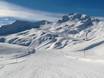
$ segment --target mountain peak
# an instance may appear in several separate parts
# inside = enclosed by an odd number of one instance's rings
[[[59,21],[58,19],[58,23],[61,23],[69,21],[74,21],[72,20],[77,21],[85,21],[86,20],[91,21],[91,17],[85,14],[77,13],[70,13],[66,15],[64,15]]]

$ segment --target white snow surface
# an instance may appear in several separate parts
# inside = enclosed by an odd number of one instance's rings
[[[75,13],[73,14],[69,14],[62,17],[62,18],[55,22],[49,23],[45,22],[45,24],[40,26],[39,28],[34,28],[30,29],[20,32],[7,35],[0,36],[2,42],[2,39],[5,39],[4,42],[0,43],[0,78],[104,78],[104,21],[98,18],[96,18],[90,17],[84,14],[79,14]],[[23,46],[25,45],[23,44],[29,44],[27,45]],[[35,52],[33,52],[34,50],[35,48]]]
[[[103,71],[104,73],[103,67],[104,69],[104,60],[100,57],[95,56],[97,55],[89,55],[83,56],[83,53],[73,51],[73,52],[69,50],[71,49],[66,48],[68,49],[58,50],[45,50],[43,49],[39,50],[38,49],[36,53],[30,56],[27,56],[23,58],[14,59],[10,60],[6,60],[2,62],[1,60],[0,65],[0,78],[103,78],[104,76]]]

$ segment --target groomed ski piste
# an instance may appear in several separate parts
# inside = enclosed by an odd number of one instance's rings
[[[46,49],[37,50],[36,53],[23,57],[19,58],[11,59],[1,60],[0,63],[0,78],[103,78],[104,76],[103,71],[104,73],[103,67],[104,69],[104,65],[103,48],[104,50],[103,46],[99,46],[101,47],[96,47],[95,49],[87,51],[90,52],[91,52],[91,54],[89,53],[85,55],[84,56],[83,52],[79,52],[74,49],[75,51],[69,49],[57,50],[44,50]],[[80,45],[75,45],[72,47],[77,47]],[[7,51],[9,52],[9,50],[7,47]],[[16,53],[16,50],[13,51]],[[18,51],[18,47],[14,47],[17,48]],[[87,44],[86,42],[85,46]],[[12,46],[11,44],[10,48]]]

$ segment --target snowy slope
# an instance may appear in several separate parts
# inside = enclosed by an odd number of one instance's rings
[[[12,61],[12,63],[3,62],[0,66],[1,66],[0,73],[0,78],[103,78],[104,76],[103,71],[104,73],[103,67],[104,69],[104,61],[99,59],[93,59],[86,57],[80,56],[80,58],[76,57],[75,58],[76,54],[74,54],[74,58],[72,55],[71,57],[71,53],[69,53],[70,55],[69,56],[65,54],[64,54],[62,50],[42,50],[40,51],[39,51],[35,54],[31,55],[33,56],[26,57],[22,59],[20,59],[20,58],[16,60],[17,62]],[[68,54],[68,52],[64,49],[64,52],[65,50]],[[6,63],[5,64],[5,65],[2,64]]]
[[[29,55],[33,53],[32,50],[31,48],[31,50],[27,47],[16,45],[14,45],[6,43],[0,43],[0,60],[10,59],[23,57]]]
[[[17,44],[27,46],[33,46],[34,48],[38,47],[38,48],[46,45],[48,48],[56,48],[58,49],[63,48],[68,45],[72,45],[77,43],[86,41],[90,40],[95,37],[96,37],[98,32],[103,32],[103,28],[104,24],[103,20],[96,18],[88,16],[84,14],[75,13],[71,13],[64,16],[60,19],[55,22],[52,22],[44,20],[40,21],[32,22],[22,21],[20,20],[13,23],[9,25],[4,25],[1,27],[0,28],[0,32],[1,38],[0,36],[0,41],[3,42],[14,44]],[[49,46],[47,46],[48,44]],[[99,28],[99,31],[98,30]]]
[[[104,78],[104,51],[104,22],[101,18],[91,17],[84,14],[75,13],[71,13],[64,16],[60,19],[59,18],[56,22],[52,22],[44,20],[41,21],[31,22],[24,24],[24,21],[19,20],[19,27],[16,20],[15,22],[14,22],[8,25],[1,25],[0,29],[4,26],[8,27],[7,28],[6,30],[8,30],[12,32],[13,33],[3,34],[0,37],[0,48],[0,78]],[[17,28],[22,26],[23,29],[20,32]],[[36,50],[35,54],[34,52],[34,47]],[[26,25],[31,25],[27,29],[28,26]],[[15,32],[14,33],[16,27],[17,31]]]

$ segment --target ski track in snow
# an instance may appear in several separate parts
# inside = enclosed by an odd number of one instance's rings
[[[104,72],[103,70],[104,66],[102,62],[103,61],[99,62],[98,60],[93,60],[85,58],[78,58],[70,56],[66,56],[56,52],[57,53],[53,52],[52,54],[52,51],[46,51],[44,50],[42,51],[41,52],[37,52],[37,53],[30,56],[24,57],[27,59],[23,59],[26,61],[21,62],[22,60],[20,59],[19,61],[17,58],[17,63],[14,62],[16,62],[16,58],[15,61],[11,61],[10,61],[6,63],[10,63],[12,62],[12,64],[7,64],[9,65],[4,66],[4,68],[0,69],[0,78],[103,78],[104,76]],[[42,52],[44,51],[45,51],[46,52]]]
[[[70,59],[81,61],[92,63],[99,63],[104,64],[104,60],[102,59],[95,59],[91,58],[93,59],[87,57],[86,59],[86,56],[82,58],[83,57],[78,57],[68,56],[64,56]]]

